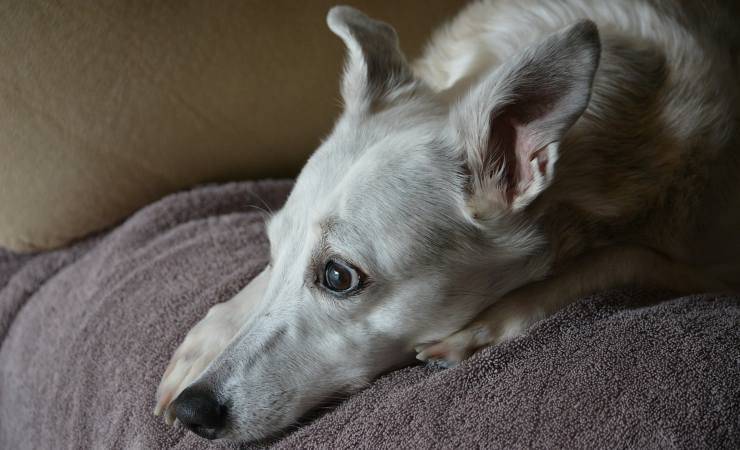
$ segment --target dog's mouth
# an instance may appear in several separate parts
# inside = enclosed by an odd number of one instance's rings
[[[189,427],[189,430],[198,435],[206,439],[211,440],[219,439],[219,434],[215,428],[206,427],[200,426]]]
[[[326,414],[330,413],[350,397],[354,393],[344,390],[339,390],[329,395],[288,424],[271,430],[263,430],[263,437],[249,438],[241,434],[228,419],[236,419],[237,412],[229,405],[227,417],[222,426],[215,427],[196,424],[181,424],[190,431],[205,439],[214,440],[224,439],[230,441],[250,444],[259,447],[271,445],[291,434],[301,428],[307,426],[320,419]]]

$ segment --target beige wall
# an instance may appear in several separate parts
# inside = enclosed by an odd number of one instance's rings
[[[0,245],[21,251],[54,247],[121,220],[136,209],[168,193],[202,182],[293,175],[330,127],[338,111],[338,79],[343,59],[342,42],[325,27],[325,15],[333,1],[253,1],[179,0],[94,1],[0,0],[0,182]],[[396,26],[408,56],[416,55],[432,29],[464,4],[460,0],[357,1],[353,5]]]

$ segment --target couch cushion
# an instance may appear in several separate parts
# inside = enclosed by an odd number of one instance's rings
[[[327,29],[324,16],[335,1],[273,1],[141,0],[129,2],[106,0],[82,4],[47,0],[27,0],[3,4],[0,21],[0,245],[20,251],[54,248],[88,233],[109,226],[157,197],[200,182],[294,174],[330,127],[338,109],[338,81],[344,53],[342,42]],[[354,5],[397,26],[403,47],[413,56],[436,25],[462,6],[463,0],[406,0],[398,2],[356,1]]]

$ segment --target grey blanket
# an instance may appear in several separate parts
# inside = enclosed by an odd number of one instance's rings
[[[740,445],[740,299],[724,296],[673,297],[668,293],[619,290],[583,299],[536,326],[523,338],[483,351],[453,370],[416,366],[389,374],[338,406],[272,444],[279,448],[471,448],[637,447],[736,448]],[[23,257],[0,251],[0,449],[89,448],[229,448],[235,444],[208,442],[183,430],[169,428],[152,415],[155,389],[172,351],[210,306],[233,295],[265,265],[267,250],[259,208],[279,206],[291,186],[289,182],[269,181],[200,188],[168,197],[139,212],[113,231],[59,251]]]

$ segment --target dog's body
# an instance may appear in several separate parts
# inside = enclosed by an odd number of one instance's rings
[[[474,2],[434,37],[423,58],[410,67],[398,49],[393,29],[346,7],[331,10],[328,24],[348,45],[349,59],[342,87],[346,110],[332,134],[305,166],[286,205],[268,224],[273,263],[248,288],[230,301],[215,307],[178,349],[159,388],[157,408],[205,436],[258,439],[286,427],[328,395],[357,389],[380,373],[418,358],[458,362],[476,349],[522,333],[529,325],[584,294],[629,283],[691,292],[740,287],[740,169],[737,35],[729,11],[714,5],[688,10],[694,2],[630,1],[529,1]]]
[[[438,32],[422,59],[415,64],[416,71],[427,83],[442,91],[465,92],[486,70],[509,59],[522,48],[586,16],[598,25],[601,37],[601,59],[588,108],[563,141],[554,182],[530,207],[532,216],[539,216],[541,239],[547,243],[542,255],[546,282],[533,286],[513,296],[511,308],[522,308],[522,303],[532,303],[530,322],[550,313],[582,295],[619,285],[636,284],[688,292],[740,286],[740,183],[737,176],[740,165],[740,143],[738,139],[738,78],[737,39],[717,46],[718,37],[731,38],[735,30],[710,13],[709,2],[692,11],[671,1],[588,1],[546,2],[534,1],[472,3],[453,23]],[[450,340],[462,348],[437,347],[427,354],[439,356],[458,360],[467,355],[474,337],[464,333]]]

